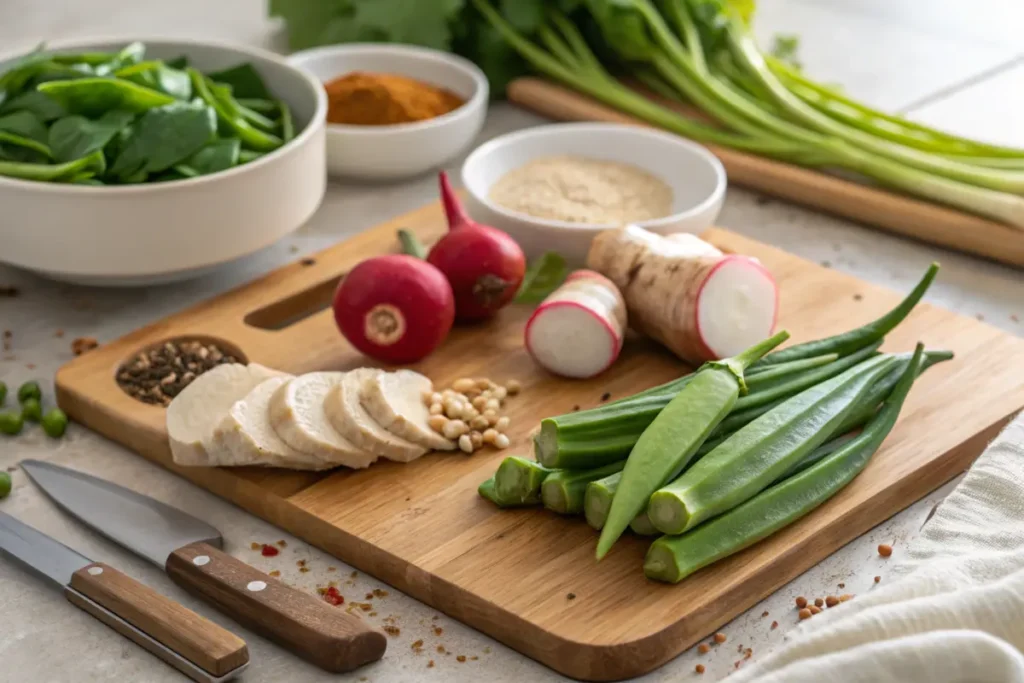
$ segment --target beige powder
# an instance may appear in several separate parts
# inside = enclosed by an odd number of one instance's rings
[[[552,156],[537,159],[507,173],[490,189],[490,199],[497,204],[511,210],[537,217],[576,223],[607,224],[622,224],[660,218],[671,214],[673,197],[671,188],[656,176],[629,164],[572,156]]]

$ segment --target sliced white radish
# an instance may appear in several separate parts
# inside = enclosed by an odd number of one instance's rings
[[[562,376],[574,378],[586,378],[599,374],[615,361],[621,349],[627,321],[625,302],[617,287],[607,278],[593,271],[581,270],[571,274],[563,285],[545,299],[535,311],[527,323],[525,330],[525,344],[528,351],[537,363],[549,371]]]
[[[770,335],[775,323],[778,305],[778,289],[770,273],[755,259],[738,255],[728,255],[692,236],[661,236],[633,226],[622,229],[603,231],[595,237],[588,255],[588,265],[609,277],[621,290],[629,312],[631,326],[659,341],[685,360],[694,364],[735,354]]]
[[[269,417],[272,426],[282,440],[294,449],[314,456],[326,462],[353,468],[365,468],[376,460],[377,456],[358,448],[335,430],[328,420],[324,406],[324,400],[331,389],[343,379],[345,372],[313,372],[293,378],[282,384],[273,394],[269,406]]]
[[[360,397],[363,407],[378,424],[399,437],[433,450],[453,450],[457,448],[456,443],[440,435],[429,426],[429,412],[422,396],[433,393],[433,383],[425,376],[410,370],[399,370],[395,372],[370,373],[362,385]]]

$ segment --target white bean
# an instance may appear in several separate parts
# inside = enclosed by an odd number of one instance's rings
[[[495,422],[494,427],[500,432],[505,432],[508,428],[510,424],[510,418],[506,416],[502,416]]]
[[[480,431],[485,430],[490,426],[487,418],[479,415],[471,419],[470,425],[472,429]]]
[[[469,454],[473,453],[474,449],[471,438],[468,434],[464,434],[459,437],[458,442],[459,448],[465,453]]]
[[[510,441],[507,435],[499,433],[495,439],[494,444],[498,449],[502,449],[506,448],[510,445]]]
[[[483,438],[481,432],[477,431],[471,431],[468,436],[469,436],[474,450],[481,448],[483,444]]]
[[[444,409],[443,405],[439,402],[435,403],[432,403],[429,408],[429,415],[441,415],[444,413]]]
[[[438,414],[436,415],[432,415],[428,420],[428,426],[436,432],[443,433],[444,427],[448,423],[448,419],[443,415]]]
[[[498,435],[498,433],[494,428],[490,428],[483,431],[482,438],[484,443],[494,443],[494,442]]]
[[[454,391],[462,393],[474,389],[476,385],[473,379],[467,378],[462,378],[457,380],[453,383],[452,388]]]
[[[521,385],[519,381],[513,379],[506,382],[506,388],[509,395],[514,396],[518,394],[521,390]]]
[[[486,400],[485,407],[486,410],[493,410],[497,411],[501,406],[500,401],[493,398],[491,398]]]
[[[468,426],[461,420],[456,419],[448,421],[444,426],[442,433],[447,439],[455,439],[466,434],[469,430]]]

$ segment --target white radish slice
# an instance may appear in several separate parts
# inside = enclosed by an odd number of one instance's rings
[[[772,276],[759,262],[744,256],[730,256],[725,258],[707,274],[696,295],[696,330],[711,358],[723,358],[733,356],[771,335],[776,323],[778,304],[778,289]]]
[[[593,271],[586,270],[572,273],[563,285],[545,299],[527,322],[525,333],[526,348],[535,361],[550,372],[569,378],[587,378],[597,375],[609,367],[617,358],[622,347],[626,321],[625,302],[615,285],[607,278]]]

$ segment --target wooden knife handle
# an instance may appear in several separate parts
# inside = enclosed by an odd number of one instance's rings
[[[166,569],[171,579],[187,590],[205,599],[241,624],[263,635],[325,670],[332,672],[345,672],[382,658],[386,648],[386,636],[360,619],[309,594],[288,586],[206,543],[194,543],[172,553],[167,560]]]
[[[249,653],[245,642],[230,632],[107,565],[94,563],[75,572],[65,593],[68,600],[196,681],[224,680],[229,673],[239,671],[249,662]]]

